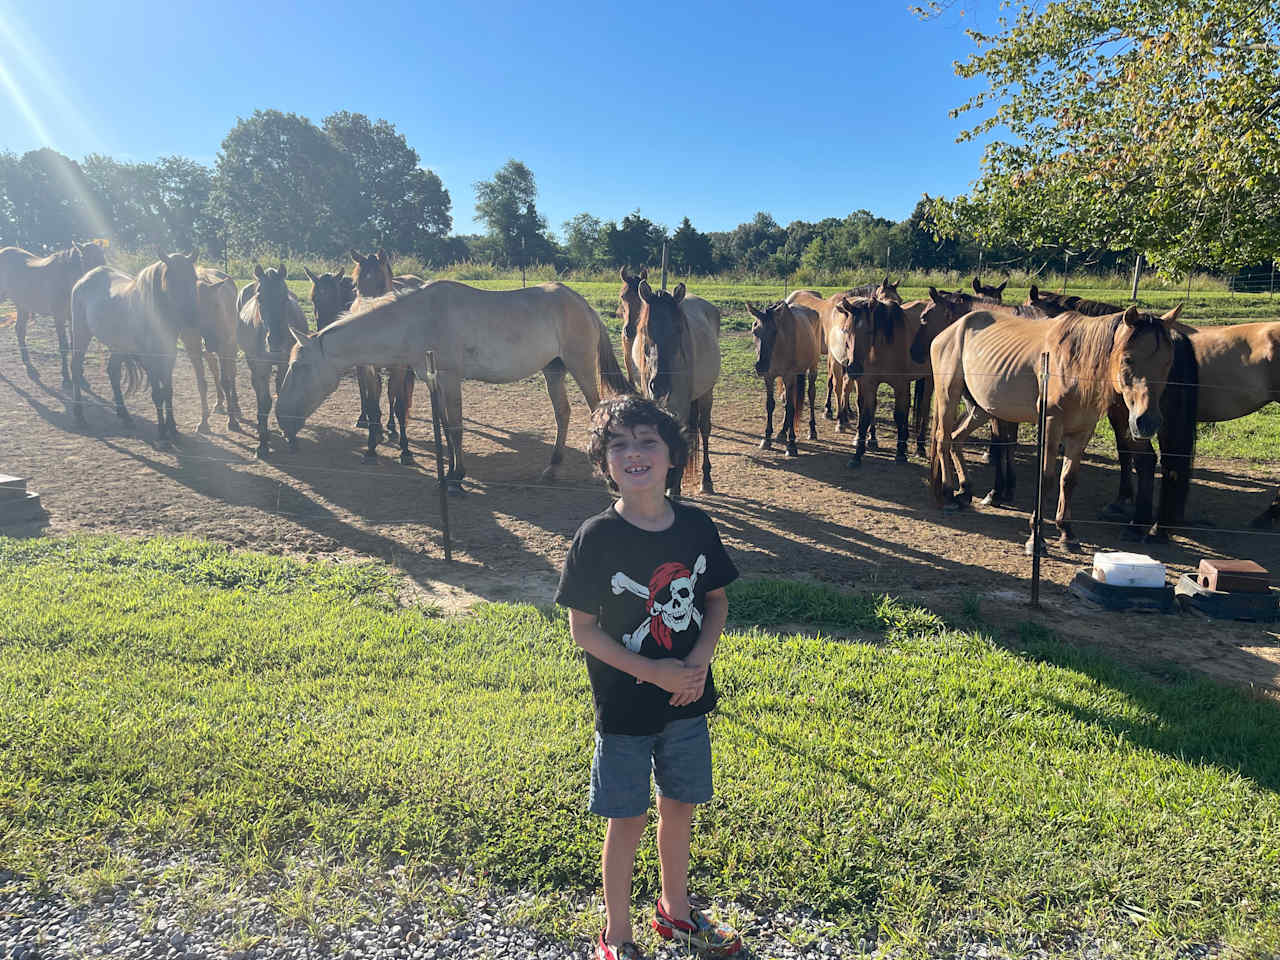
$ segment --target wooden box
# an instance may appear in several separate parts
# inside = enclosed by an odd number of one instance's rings
[[[1219,592],[1236,592],[1263,593],[1268,591],[1270,586],[1270,576],[1267,570],[1255,562],[1248,560],[1216,559],[1203,558],[1199,564],[1197,581],[1201,588]]]

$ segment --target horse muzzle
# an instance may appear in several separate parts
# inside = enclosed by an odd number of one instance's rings
[[[863,365],[855,361],[844,364],[844,369],[846,376],[853,377],[859,377],[863,375],[864,371]]]
[[[1156,436],[1161,426],[1161,419],[1158,414],[1148,411],[1136,417],[1130,417],[1130,432],[1135,438],[1146,440]]]

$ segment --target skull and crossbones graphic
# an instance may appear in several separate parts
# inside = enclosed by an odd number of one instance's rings
[[[698,576],[706,571],[706,556],[699,554],[691,571],[679,562],[664,563],[655,570],[648,588],[619,571],[611,579],[612,592],[617,596],[627,591],[645,600],[648,617],[634,631],[623,634],[623,642],[627,649],[638,652],[645,638],[651,634],[663,649],[672,650],[671,631],[679,632],[687,629],[691,621],[701,628],[703,614],[693,606],[695,588]],[[665,590],[670,598],[664,603],[659,600]]]

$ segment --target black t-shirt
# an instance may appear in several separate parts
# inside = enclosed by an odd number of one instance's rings
[[[712,520],[700,509],[673,502],[674,521],[665,531],[645,531],[622,518],[613,506],[582,523],[567,554],[555,602],[597,617],[601,630],[635,652],[652,659],[688,657],[699,636],[706,593],[723,587],[737,578],[738,571],[725,550]],[[716,690],[709,670],[703,697],[683,707],[670,706],[671,693],[651,683],[637,683],[635,677],[586,654],[595,707],[597,731],[641,736],[659,732],[669,721],[706,714],[716,705]]]

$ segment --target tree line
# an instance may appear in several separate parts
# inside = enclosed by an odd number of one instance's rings
[[[588,271],[659,264],[664,242],[672,270],[683,275],[729,273],[816,279],[863,270],[973,270],[985,263],[991,271],[1069,267],[1112,272],[1133,261],[1130,252],[1099,247],[1063,262],[1063,248],[1037,236],[1029,245],[998,244],[976,224],[967,231],[950,222],[945,237],[939,237],[936,202],[924,196],[908,219],[897,222],[860,209],[844,216],[781,225],[766,211],[728,231],[698,231],[686,216],[673,229],[644,217],[638,209],[615,222],[583,212],[565,222],[557,238],[538,209],[534,172],[518,160],[509,160],[488,180],[475,183],[477,219],[487,226],[483,234],[454,236],[450,192],[391,123],[344,110],[325,117],[319,126],[296,114],[261,109],[239,121],[225,137],[213,168],[176,155],[148,163],[125,163],[96,153],[79,162],[46,148],[22,154],[0,153],[0,241],[40,251],[99,236],[128,250],[199,249],[206,259],[272,253],[340,258],[351,248],[384,248],[437,267],[463,261],[490,262],[503,267],[550,263],[562,271]]]

